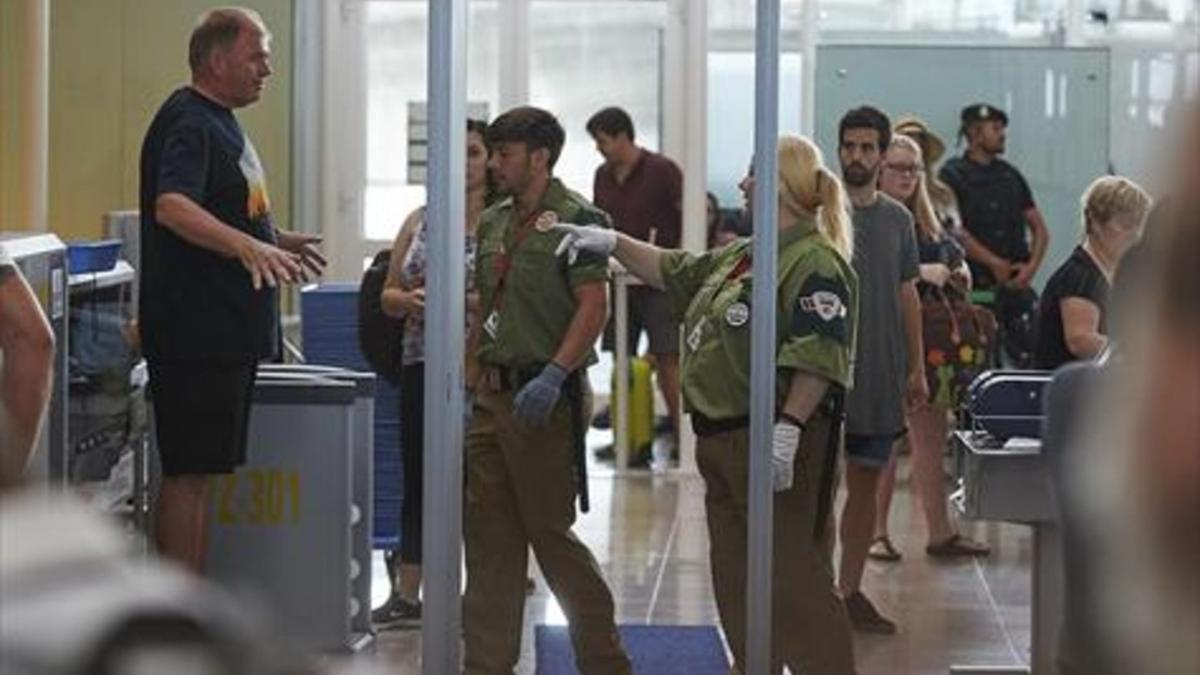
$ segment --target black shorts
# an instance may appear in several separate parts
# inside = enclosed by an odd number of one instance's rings
[[[668,297],[665,292],[645,285],[628,286],[628,324],[629,352],[636,355],[638,338],[644,329],[649,339],[649,353],[657,355],[679,354],[680,348],[680,323],[675,320]],[[605,351],[615,351],[616,300],[614,296],[610,305],[610,319],[605,330],[602,346]]]
[[[150,386],[157,442],[164,476],[229,474],[245,462],[249,419],[257,364],[157,363],[149,362]]]

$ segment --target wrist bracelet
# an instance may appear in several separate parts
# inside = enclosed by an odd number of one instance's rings
[[[777,416],[777,421],[781,422],[785,422],[798,428],[802,432],[806,431],[806,424],[796,417],[784,411],[780,411]]]

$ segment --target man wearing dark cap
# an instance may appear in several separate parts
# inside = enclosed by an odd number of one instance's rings
[[[1045,222],[1036,205],[1027,182],[1017,169],[999,157],[1005,151],[1008,117],[1003,110],[986,103],[978,103],[965,107],[961,114],[960,138],[967,140],[967,149],[963,156],[949,159],[938,174],[941,180],[951,187],[957,196],[964,228],[963,238],[976,288],[988,289],[1004,286],[1027,289],[1043,260],[1049,244],[1049,234]]]

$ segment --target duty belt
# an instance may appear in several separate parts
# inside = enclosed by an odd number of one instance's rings
[[[576,487],[579,497],[581,512],[586,513],[590,510],[590,505],[587,475],[585,437],[586,424],[583,418],[583,400],[582,379],[584,371],[576,370],[568,375],[563,386],[563,394],[568,405],[571,426],[570,435],[570,449],[575,470]],[[485,390],[494,392],[519,391],[524,385],[538,376],[543,368],[516,368],[484,367],[480,375],[480,384]]]
[[[833,490],[844,417],[844,392],[838,389],[827,394],[814,412],[828,418],[830,422],[824,456],[821,463],[821,471],[818,487],[817,515],[814,525],[814,539],[820,539],[824,536],[827,523],[832,508]],[[693,411],[691,415],[693,430],[697,436],[703,438],[745,429],[751,425],[749,416],[720,419],[714,419]]]
[[[496,392],[507,391],[517,391],[541,372],[540,368],[533,369],[490,367],[484,367],[481,372],[480,383],[485,389]]]

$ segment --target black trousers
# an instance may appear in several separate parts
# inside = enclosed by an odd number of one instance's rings
[[[403,495],[401,519],[401,534],[400,557],[404,564],[420,564],[422,560],[423,514],[424,418],[424,391],[425,367],[423,361],[403,367],[401,375],[400,417],[401,421],[401,445],[403,465]]]

